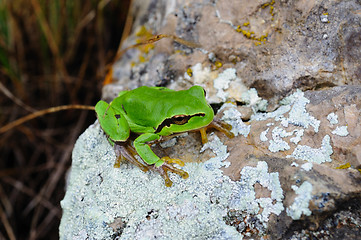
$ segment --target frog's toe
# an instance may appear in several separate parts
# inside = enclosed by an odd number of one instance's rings
[[[181,176],[183,179],[187,179],[189,176],[189,174],[185,171],[181,169],[174,167],[173,165],[166,162],[161,166],[166,170],[164,171],[170,171]],[[175,160],[179,160],[184,166],[184,164],[181,160],[177,159],[172,159]]]
[[[163,178],[167,187],[171,187],[173,183],[170,179],[168,175],[168,171],[172,172],[179,175],[184,179],[185,179],[189,177],[189,174],[185,171],[181,169],[179,169],[170,164],[166,162],[159,167],[155,167],[156,170]]]
[[[162,156],[161,160],[167,163],[174,163],[178,164],[178,165],[183,167],[185,165],[183,161],[179,159],[173,158],[171,158],[167,156],[163,157]]]
[[[230,131],[232,128],[232,126],[224,122],[217,118],[214,118],[212,122],[207,126],[200,129],[199,130],[201,134],[202,142],[202,144],[206,144],[204,143],[208,142],[206,131],[213,128],[224,133],[227,137],[232,138],[234,137],[234,134]]]

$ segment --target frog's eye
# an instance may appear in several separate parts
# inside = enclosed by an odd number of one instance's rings
[[[183,124],[187,123],[190,117],[191,116],[183,115],[175,115],[177,116],[173,116],[172,119],[172,123],[179,125],[183,125]]]

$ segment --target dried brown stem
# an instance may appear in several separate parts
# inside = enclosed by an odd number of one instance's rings
[[[64,106],[59,106],[46,109],[38,111],[21,118],[14,121],[0,128],[0,134],[4,133],[15,127],[16,127],[28,121],[33,119],[47,114],[65,110],[76,109],[91,110],[95,110],[94,106],[80,105],[62,105]]]

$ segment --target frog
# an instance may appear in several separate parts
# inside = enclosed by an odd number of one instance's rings
[[[195,130],[200,130],[203,143],[207,142],[207,137],[206,132],[207,128],[215,128],[231,135],[229,131],[217,121],[214,121],[214,111],[210,105],[206,100],[206,91],[200,86],[195,85],[185,90],[176,91],[165,87],[156,87],[142,86],[132,90],[121,91],[115,99],[109,103],[101,100],[96,104],[95,109],[98,121],[102,129],[107,136],[109,141],[114,147],[119,159],[126,159],[137,166],[145,172],[151,168],[159,173],[163,178],[167,187],[169,187],[173,184],[169,177],[167,172],[170,171],[179,175],[184,179],[188,178],[189,174],[185,171],[174,166],[174,163],[184,167],[184,162],[178,159],[174,159],[166,156],[161,158],[155,154],[151,148],[151,145],[158,142],[164,137]],[[130,145],[128,141],[134,133],[136,137]],[[136,157],[137,154],[143,162],[142,164]]]

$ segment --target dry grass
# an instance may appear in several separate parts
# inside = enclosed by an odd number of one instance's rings
[[[0,6],[0,127],[21,117],[38,110],[56,106],[73,104],[94,105],[100,97],[100,91],[105,74],[105,68],[115,55],[121,36],[130,1],[40,0],[1,0]],[[95,120],[93,111],[69,110],[34,119],[0,135],[0,239],[58,239],[58,228],[61,216],[60,200],[64,197],[65,175],[71,163],[71,151],[77,138],[85,128]]]

